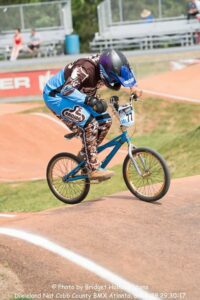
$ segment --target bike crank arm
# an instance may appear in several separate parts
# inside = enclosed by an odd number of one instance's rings
[[[77,175],[72,177],[68,177],[68,174],[66,177],[66,175],[62,177],[64,183],[65,182],[73,182],[78,180],[82,180],[88,178],[88,175]]]

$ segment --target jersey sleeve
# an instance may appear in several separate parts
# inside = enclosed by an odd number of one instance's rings
[[[84,103],[85,99],[87,95],[83,93],[82,93],[78,90],[80,87],[89,76],[89,74],[84,67],[80,66],[78,66],[73,69],[73,70],[70,77],[67,80],[61,90],[61,95],[65,97],[66,97],[67,100],[71,100],[76,102],[79,103]]]

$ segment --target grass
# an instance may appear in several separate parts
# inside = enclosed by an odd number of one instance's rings
[[[200,162],[199,160],[200,156],[199,152],[200,146],[200,125],[194,129],[183,134],[177,136],[167,141],[159,148],[160,152],[164,154],[166,159],[169,163],[172,175],[174,174],[175,177],[180,177],[196,175],[200,174]]]
[[[41,113],[49,113],[49,109],[44,105],[44,101],[42,100],[40,101],[34,101],[34,103],[35,103],[39,106],[37,107],[36,107],[24,110],[24,111],[19,112],[20,114],[24,113],[22,114],[38,113],[38,112]]]
[[[165,160],[167,161],[170,168],[171,174],[173,178],[184,177],[200,174],[200,165],[199,161],[200,155],[199,156],[200,138],[200,126],[199,126],[185,133],[161,135],[155,134],[136,138],[135,140],[137,145],[145,145],[155,149],[164,156]]]
[[[133,138],[133,141],[136,146],[148,146],[160,152],[168,162],[173,178],[182,177],[200,174],[199,152],[200,146],[200,128],[199,124],[200,106],[192,103],[172,102],[160,99],[148,98],[135,104],[136,118],[136,126]],[[38,211],[47,209],[53,207],[61,206],[63,204],[56,200],[49,190],[45,180],[41,181],[0,184],[0,212],[8,211],[12,212],[17,211]],[[113,168],[116,174],[113,179],[98,185],[93,185],[87,198],[89,200],[108,195],[121,191],[126,190],[121,173],[121,166],[119,165]],[[108,136],[111,138],[120,132],[116,119],[114,119],[112,127]],[[126,102],[128,97],[126,92],[121,91],[117,93],[121,98],[121,103]],[[113,93],[109,91],[101,90],[101,96],[107,100]],[[42,107],[30,111],[44,111],[44,107]]]
[[[148,76],[161,73],[167,71],[169,71],[171,68],[170,61],[161,61],[163,62],[157,61],[152,61],[154,62],[150,62],[142,63],[144,62],[133,63],[132,66],[133,69],[137,79],[141,79]]]
[[[199,54],[198,51],[189,51],[185,52],[181,52],[163,53],[157,54],[159,53],[148,55],[144,55],[144,54],[136,56],[131,56],[129,57],[129,61],[136,75],[137,79],[139,79],[152,75],[161,73],[166,71],[170,71],[171,69],[171,62],[179,60],[195,58],[199,58]]]
[[[0,185],[0,196],[1,194],[0,203],[0,211],[5,212],[9,211],[11,212],[22,211],[26,212],[31,211],[39,211],[63,205],[50,193],[49,189],[45,180],[40,180],[40,181],[16,183],[4,183]],[[96,185],[92,185],[90,192],[87,198],[89,200],[113,194],[113,193],[125,190],[125,185],[122,179],[120,165],[113,168],[116,174],[112,180],[105,181],[104,183]]]
[[[159,99],[150,97],[144,100],[140,100],[134,104],[136,124],[134,129],[131,129],[132,133],[134,130],[134,136],[142,138],[151,138],[152,134],[155,135],[160,135],[161,138],[168,135],[174,135],[184,133],[191,130],[199,125],[200,105],[191,103],[181,102],[175,102],[167,100]],[[119,131],[116,119],[113,120],[113,125],[109,133],[111,138]],[[125,92],[119,92],[117,93],[120,98],[120,103],[124,104],[123,103],[128,101],[128,94]],[[109,99],[113,92],[107,91],[102,91],[102,98]]]

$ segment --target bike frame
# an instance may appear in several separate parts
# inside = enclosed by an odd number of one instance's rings
[[[126,130],[121,134],[110,141],[102,145],[97,148],[97,153],[99,153],[103,151],[108,148],[113,147],[113,148],[107,156],[101,163],[100,166],[103,168],[105,168],[116,154],[121,147],[124,143],[128,143],[129,152],[128,150],[128,152],[132,160],[133,159],[134,160],[131,153],[133,148],[135,148],[131,143],[130,136],[129,138],[128,134]],[[81,168],[81,167],[85,166],[86,162],[84,161],[83,161],[77,165],[76,167],[63,177],[63,181],[65,182],[69,182],[78,180],[88,178],[88,176],[87,174],[83,175],[76,175]],[[138,169],[139,173],[141,172]]]

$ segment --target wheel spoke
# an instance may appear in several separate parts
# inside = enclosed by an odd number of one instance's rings
[[[86,180],[84,179],[72,182],[64,182],[63,177],[74,169],[78,164],[78,162],[77,162],[70,157],[65,156],[61,157],[59,157],[52,163],[50,173],[50,177],[51,185],[56,194],[57,194],[61,197],[70,202],[70,200],[72,201],[77,198],[84,193],[86,184]],[[78,173],[80,175],[81,173],[81,169]]]
[[[127,177],[131,186],[133,190],[140,194],[141,196],[150,197],[154,197],[161,193],[164,186],[165,180],[165,176],[162,164],[154,154],[150,152],[144,151],[133,153],[134,158],[140,171],[143,176],[139,175],[132,161],[131,160],[127,163],[126,170]]]

